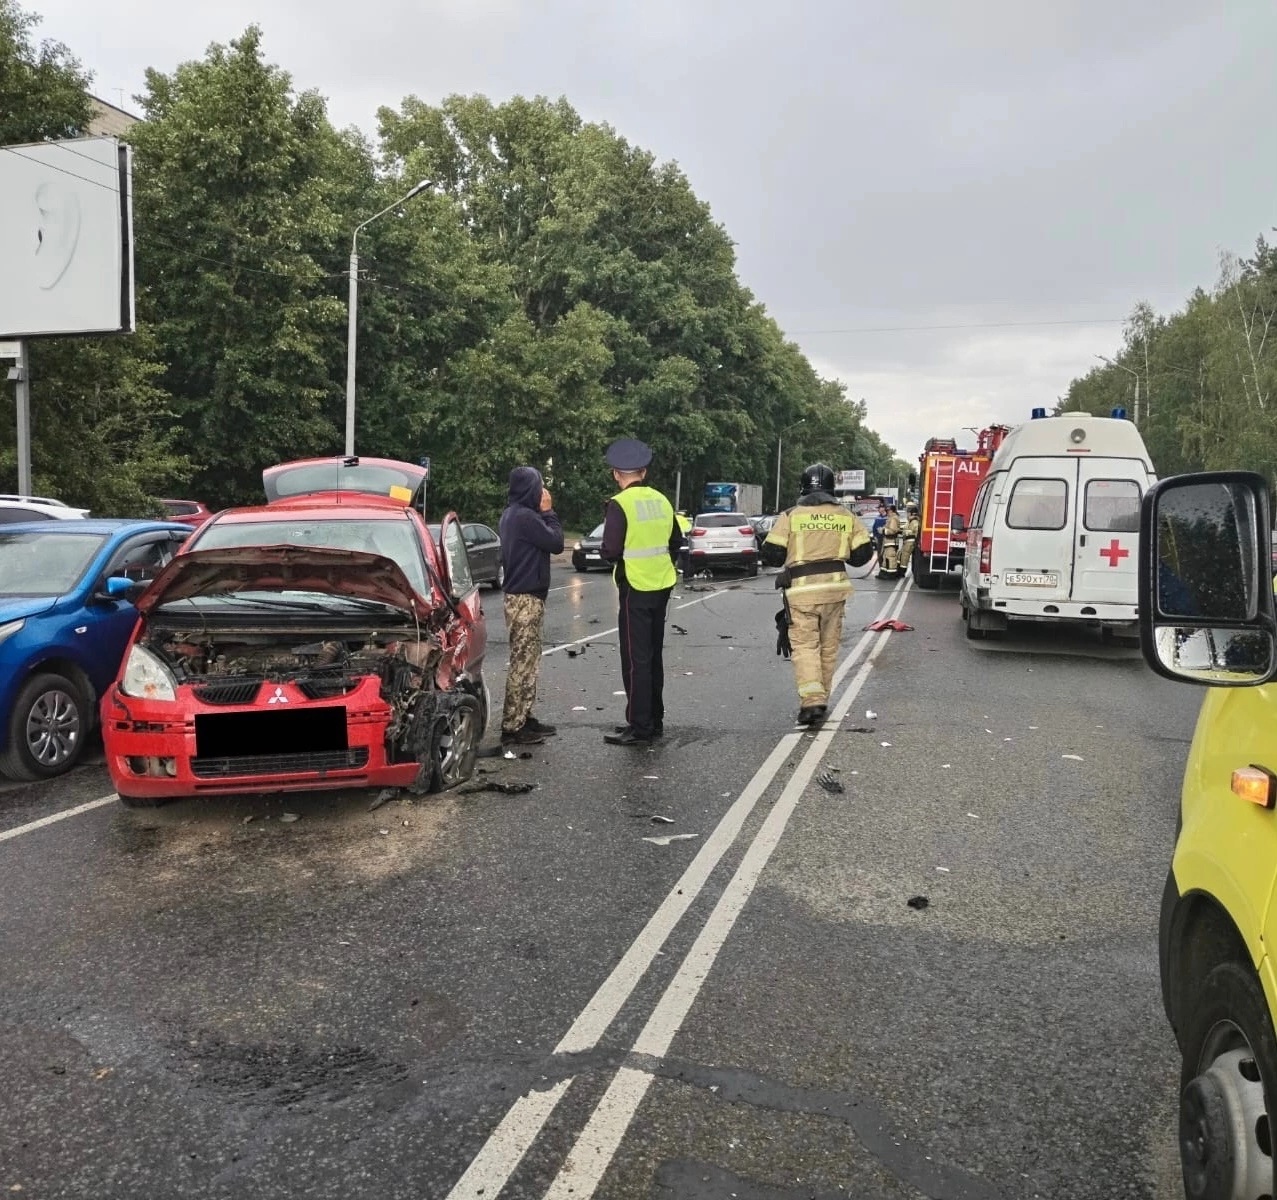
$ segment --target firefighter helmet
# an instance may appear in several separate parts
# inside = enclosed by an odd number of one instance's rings
[[[806,495],[816,492],[824,492],[832,494],[835,486],[835,476],[833,470],[822,462],[807,466],[802,473],[800,484],[800,495]]]

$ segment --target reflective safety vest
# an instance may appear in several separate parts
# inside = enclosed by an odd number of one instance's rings
[[[657,490],[642,484],[634,484],[612,497],[626,515],[626,538],[623,552],[624,574],[630,587],[639,591],[657,591],[675,586],[677,575],[668,550],[674,522],[674,510],[669,500]]]
[[[870,536],[860,520],[841,505],[831,503],[811,506],[799,505],[787,511],[773,528],[766,540],[786,546],[786,568],[816,568],[816,570],[792,571],[792,584],[785,592],[792,602],[821,603],[845,599],[852,590],[844,563],[853,550],[869,542]]]

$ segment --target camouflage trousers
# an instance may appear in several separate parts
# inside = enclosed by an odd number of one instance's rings
[[[790,600],[791,625],[789,629],[791,655],[801,708],[827,704],[839,652],[845,606],[845,598],[819,604]]]
[[[522,727],[531,713],[536,697],[536,687],[542,648],[542,631],[545,602],[536,596],[525,594],[507,594],[504,598],[504,610],[509,640],[509,657],[502,722],[502,733],[515,733]]]

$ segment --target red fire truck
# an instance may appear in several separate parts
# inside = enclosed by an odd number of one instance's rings
[[[976,450],[959,450],[954,439],[931,438],[926,444],[919,461],[918,485],[921,533],[912,555],[911,570],[917,586],[924,589],[936,589],[951,570],[962,565],[965,550],[965,528],[971,518],[973,501],[996,450],[1009,430],[1008,426],[994,425],[979,431]],[[959,530],[952,529],[955,518],[961,518]]]

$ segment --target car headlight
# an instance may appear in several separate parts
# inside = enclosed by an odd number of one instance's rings
[[[576,551],[580,551],[582,548],[582,543],[578,540],[574,545],[573,549]]]
[[[8,623],[0,624],[0,643],[2,643],[10,637],[20,631],[25,626],[25,619],[19,619]]]
[[[171,701],[175,699],[176,677],[158,656],[141,645],[134,645],[130,651],[119,687],[127,695],[144,699]]]

